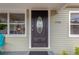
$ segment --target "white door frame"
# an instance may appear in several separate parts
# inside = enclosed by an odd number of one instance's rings
[[[29,47],[30,49],[49,49],[50,47],[50,9],[29,9]],[[31,11],[34,10],[48,10],[48,47],[34,47],[32,48],[31,45]]]

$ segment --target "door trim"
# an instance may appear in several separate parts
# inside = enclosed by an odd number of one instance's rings
[[[49,49],[50,47],[50,9],[29,9],[29,48],[32,49]],[[31,11],[34,10],[48,10],[48,47],[36,47],[32,48],[31,45]]]

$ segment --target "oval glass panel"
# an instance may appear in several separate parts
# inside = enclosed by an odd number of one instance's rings
[[[38,16],[36,26],[38,34],[39,33],[41,33],[43,29],[43,22],[42,17]]]

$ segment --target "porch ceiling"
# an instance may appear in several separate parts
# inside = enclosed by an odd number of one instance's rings
[[[17,8],[15,9],[19,8],[24,9],[30,9],[28,8],[35,9],[49,9],[58,10],[64,6],[66,4],[64,3],[0,3],[0,8],[4,8],[8,9]]]

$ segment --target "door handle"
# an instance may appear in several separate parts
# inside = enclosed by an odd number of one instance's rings
[[[33,32],[33,27],[32,30]]]
[[[33,26],[32,24],[32,29],[31,29],[33,32]]]

